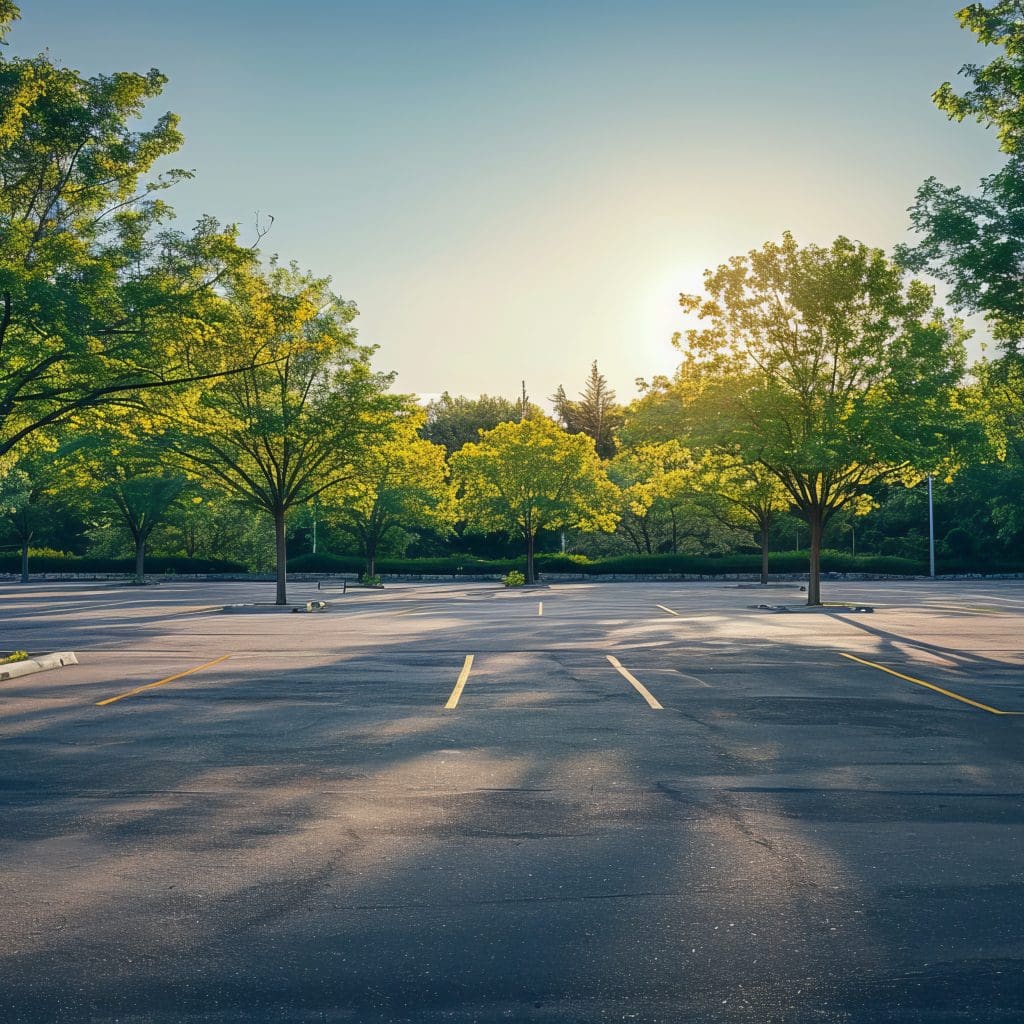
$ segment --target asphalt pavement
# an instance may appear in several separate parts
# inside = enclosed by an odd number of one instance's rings
[[[37,652],[74,650],[80,664],[0,683],[0,1019],[8,1024],[239,1024],[253,1022],[672,1024],[947,1024],[1024,1021],[1024,582],[826,583],[827,609],[804,611],[796,584],[757,588],[725,583],[570,584],[510,591],[489,583],[399,585],[334,594],[293,583],[291,600],[327,599],[325,614],[221,613],[222,604],[271,600],[272,585],[173,582],[140,588],[103,583],[0,584],[0,646]]]

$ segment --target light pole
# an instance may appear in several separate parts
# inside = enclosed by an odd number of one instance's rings
[[[856,549],[855,526],[851,521],[845,524],[851,531],[851,553],[852,557],[856,557]]]
[[[929,538],[930,572],[930,577],[934,579],[935,575],[935,551],[934,528],[933,499],[933,479],[930,473],[927,478],[928,484],[928,504]]]

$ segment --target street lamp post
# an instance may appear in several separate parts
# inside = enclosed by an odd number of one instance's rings
[[[928,509],[929,531],[930,578],[935,578],[935,551],[934,528],[933,499],[933,479],[930,473],[927,478],[928,486]]]

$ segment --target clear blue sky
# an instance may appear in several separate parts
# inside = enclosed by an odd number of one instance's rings
[[[361,340],[379,344],[378,366],[397,370],[402,391],[516,394],[523,377],[533,398],[548,396],[560,382],[574,394],[595,357],[622,399],[633,393],[633,378],[671,370],[675,362],[668,337],[683,324],[674,301],[679,291],[699,288],[701,270],[793,229],[800,241],[827,242],[840,233],[888,248],[907,234],[906,208],[925,176],[969,184],[999,164],[995,140],[975,125],[952,125],[930,103],[930,93],[964,63],[988,58],[952,17],[958,0],[873,0],[700,3],[683,0],[449,0],[267,3],[262,0],[179,0],[171,5],[110,0],[27,0],[10,39],[15,53],[49,50],[54,58],[86,73],[158,67],[172,79],[152,114],[171,108],[182,116],[187,144],[174,164],[196,169],[197,177],[168,196],[185,222],[204,212],[252,226],[257,210],[276,219],[264,247],[334,280],[337,291],[359,304]]]

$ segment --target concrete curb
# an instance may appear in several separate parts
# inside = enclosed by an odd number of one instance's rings
[[[69,665],[78,664],[78,660],[74,652],[56,652],[16,662],[0,665],[0,681],[59,668]]]
[[[767,611],[778,613],[787,613],[804,614],[845,612],[852,613],[871,613],[875,610],[873,606],[846,603],[840,604],[802,605],[772,605],[760,604],[747,606],[749,609]]]
[[[227,605],[217,608],[220,612],[230,614],[244,614],[249,613],[256,614],[279,613],[321,613],[327,611],[330,607],[329,603],[321,601],[311,601],[300,604],[290,604],[281,605],[266,603],[241,604]]]

